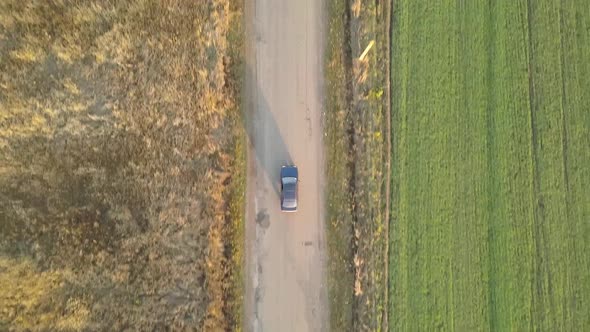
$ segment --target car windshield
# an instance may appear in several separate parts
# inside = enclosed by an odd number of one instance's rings
[[[284,178],[283,179],[283,184],[287,185],[288,184],[295,184],[297,182],[297,178],[293,177],[286,177]]]

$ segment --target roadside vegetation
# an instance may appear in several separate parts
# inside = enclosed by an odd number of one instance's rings
[[[393,13],[392,66],[392,179],[389,329],[393,331],[455,330],[459,331],[504,330],[575,331],[589,330],[590,321],[590,95],[587,90],[590,85],[590,2],[580,0],[552,1],[428,1],[395,0]]]
[[[2,0],[0,10],[0,330],[31,331],[128,330],[187,330],[206,331],[240,329],[242,322],[242,248],[244,165],[243,129],[239,117],[239,89],[241,70],[241,5],[229,0],[188,1],[24,1]]]
[[[387,242],[386,197],[385,190],[388,180],[387,166],[388,161],[386,111],[389,101],[386,88],[387,55],[390,47],[385,43],[387,31],[386,19],[389,8],[388,1],[360,1],[331,0],[327,2],[329,23],[325,73],[327,86],[326,115],[327,176],[328,180],[327,197],[328,278],[330,313],[330,329],[339,331],[386,330],[387,263],[386,250]]]

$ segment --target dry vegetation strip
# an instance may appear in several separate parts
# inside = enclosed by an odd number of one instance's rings
[[[4,1],[0,3],[0,330],[163,330],[170,328],[208,331],[241,327],[241,264],[244,158],[238,87],[241,7],[233,0],[183,1]]]
[[[385,212],[386,200],[386,165],[388,161],[384,130],[386,130],[385,108],[387,101],[383,95],[386,84],[386,55],[390,47],[384,42],[387,38],[386,22],[388,6],[382,1],[354,1],[332,0],[328,2],[329,21],[329,32],[326,58],[327,104],[326,118],[328,159],[328,177],[329,181],[327,197],[328,211],[327,225],[329,253],[328,274],[331,318],[330,325],[334,331],[380,330],[386,319],[386,306],[387,272],[385,268],[385,248],[387,244]],[[375,45],[363,59],[359,58],[371,41],[376,41]]]
[[[582,331],[590,327],[590,185],[590,106],[589,82],[590,34],[590,2],[578,0],[548,1],[440,1],[428,2],[396,0],[394,14],[392,110],[393,122],[393,195],[391,232],[390,293],[390,330],[523,331]]]

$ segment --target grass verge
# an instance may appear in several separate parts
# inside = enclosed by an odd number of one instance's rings
[[[245,175],[246,171],[246,145],[243,133],[240,131],[236,137],[236,139],[233,151],[234,159],[231,170],[233,171],[232,182],[229,189],[229,216],[230,224],[226,231],[226,237],[229,239],[228,244],[228,258],[230,261],[226,276],[230,283],[228,294],[226,300],[226,307],[230,330],[235,331],[241,331],[243,325],[244,283],[244,236],[245,214],[245,199],[246,179]],[[236,120],[237,124],[241,123],[241,120]]]
[[[328,273],[331,329],[336,331],[355,330],[381,330],[386,319],[386,295],[387,283],[386,268],[387,224],[385,217],[387,173],[384,172],[388,153],[384,139],[386,126],[384,116],[386,101],[383,96],[387,78],[384,74],[387,66],[382,60],[388,52],[385,20],[387,7],[383,2],[333,0],[328,2],[329,27],[325,69],[327,89],[326,136],[328,175],[327,201]]]
[[[246,133],[244,132],[241,105],[244,105],[241,101],[242,89],[241,85],[244,68],[243,60],[244,48],[243,42],[244,38],[243,3],[233,1],[229,3],[232,16],[230,22],[230,30],[228,34],[230,63],[229,67],[228,83],[229,89],[233,91],[234,107],[229,115],[233,130],[232,153],[233,158],[231,167],[232,179],[229,188],[229,218],[230,222],[226,230],[226,238],[230,239],[227,243],[226,255],[228,255],[229,263],[226,278],[229,282],[230,286],[226,300],[226,315],[230,320],[228,327],[233,331],[241,331],[243,326],[244,304],[244,266],[245,262],[244,251],[245,240],[244,236],[245,226],[245,202],[246,182],[247,152]]]

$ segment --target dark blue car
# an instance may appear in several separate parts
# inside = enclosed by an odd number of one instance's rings
[[[292,212],[297,211],[298,201],[298,170],[296,166],[283,166],[281,169],[281,210],[287,212]]]

